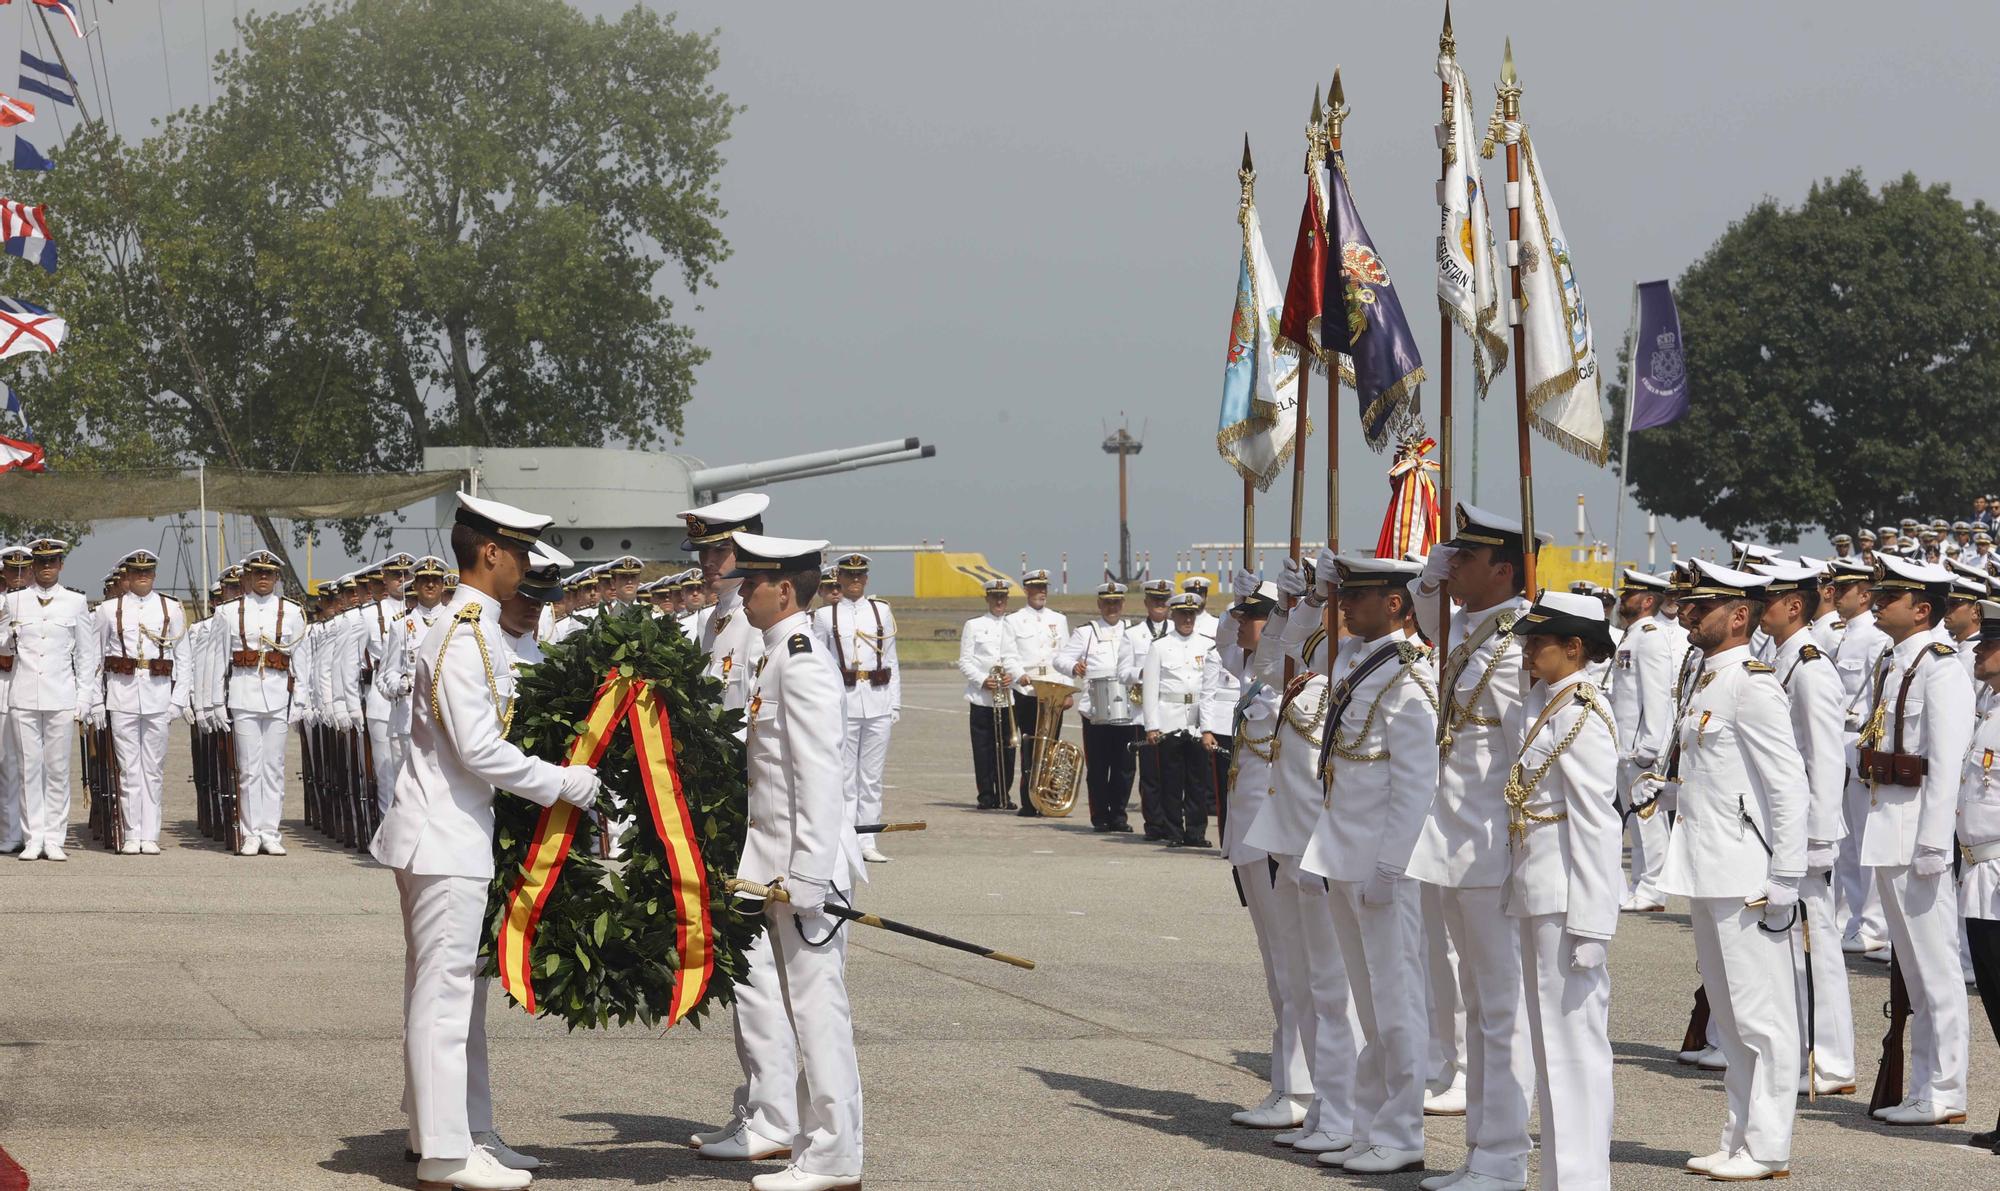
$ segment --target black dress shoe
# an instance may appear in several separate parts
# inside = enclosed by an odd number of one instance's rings
[[[1110,830],[1115,833],[1133,833],[1133,828],[1128,824],[1119,824],[1111,827]]]
[[[1194,839],[1182,841],[1181,846],[1195,848],[1209,848],[1213,847],[1212,843],[1206,838],[1198,837]]]
[[[1973,1148],[1988,1149],[2000,1154],[2000,1127],[1995,1130],[1978,1133],[1967,1138],[1964,1144]]]
[[[1095,833],[1110,833],[1113,829],[1108,826],[1093,824],[1091,830]]]
[[[1019,817],[1037,817],[1039,813],[1035,808],[1032,803],[1023,803],[1016,812]]]
[[[1144,840],[1151,842],[1170,842],[1172,837],[1166,835],[1149,829],[1144,834]]]
[[[1165,841],[1165,847],[1169,849],[1179,849],[1187,846],[1184,842],[1178,839],[1170,839]]]

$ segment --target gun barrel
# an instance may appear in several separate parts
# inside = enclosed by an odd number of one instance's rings
[[[801,473],[826,474],[820,469],[837,468],[846,463],[878,456],[917,451],[921,445],[917,438],[910,437],[851,447],[803,454],[756,462],[694,469],[688,474],[689,486],[695,492],[718,493],[796,477]]]

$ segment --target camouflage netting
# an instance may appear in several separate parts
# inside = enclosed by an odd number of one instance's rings
[[[119,472],[0,473],[0,513],[32,523],[72,523],[123,518],[169,516],[205,507],[211,512],[263,515],[292,520],[335,520],[390,512],[461,487],[466,473],[457,470],[394,474],[286,473],[210,468],[204,472],[161,469]]]

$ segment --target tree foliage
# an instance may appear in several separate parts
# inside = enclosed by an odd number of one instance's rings
[[[727,253],[715,180],[734,108],[709,82],[718,58],[711,37],[675,30],[671,18],[639,6],[613,21],[586,19],[559,0],[322,0],[292,12],[244,16],[241,49],[218,56],[215,103],[179,111],[139,145],[124,143],[93,122],[71,135],[52,173],[32,177],[16,196],[48,204],[63,251],[63,269],[25,294],[68,318],[73,331],[60,357],[36,357],[22,379],[54,466],[78,469],[226,462],[225,434],[245,466],[276,470],[410,470],[428,445],[648,445],[680,431],[695,367],[705,358],[666,290],[697,294]]]
[[[1630,476],[1640,505],[1657,514],[1696,519],[1724,535],[1751,533],[1786,542],[1813,528],[1830,532],[1961,509],[1996,478],[1983,428],[2000,415],[2000,215],[1980,201],[1962,205],[1944,184],[1924,185],[1909,174],[1873,192],[1858,170],[1815,185],[1796,209],[1766,198],[1735,223],[1675,285],[1692,396],[1689,414],[1677,423],[1632,435]],[[1625,416],[1623,394],[1612,392],[1614,418]]]

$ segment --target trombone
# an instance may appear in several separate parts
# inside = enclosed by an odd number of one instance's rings
[[[1006,763],[1013,739],[1013,725],[1012,708],[1013,703],[1012,678],[1000,664],[990,669],[989,680],[995,684],[992,696],[995,719],[994,728],[994,770],[996,785],[996,805],[998,809],[1010,809],[1014,805],[1011,798],[1012,776]]]

